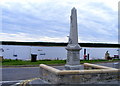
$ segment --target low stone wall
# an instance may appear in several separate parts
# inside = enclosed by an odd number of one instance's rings
[[[84,69],[90,70],[91,69],[115,69],[116,71],[116,68],[113,68],[104,66],[92,64],[88,63],[84,63]]]
[[[99,68],[97,69],[92,70],[59,70],[49,66],[42,64],[40,66],[40,78],[53,84],[77,84],[90,83],[94,83],[103,81],[108,80],[119,80],[120,77],[119,72],[120,74],[120,70],[114,68],[106,67],[105,69],[105,65],[104,67],[103,65],[101,70],[100,68],[101,66],[97,65],[91,64],[86,63],[86,64],[83,65],[88,68],[89,67],[95,68]],[[92,66],[94,65],[94,67]]]

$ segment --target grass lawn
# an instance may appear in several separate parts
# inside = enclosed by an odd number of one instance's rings
[[[4,59],[2,62],[3,67],[4,66],[15,65],[33,65],[46,64],[51,64],[49,65],[54,64],[65,64],[67,62],[64,60],[38,60],[35,62],[31,62],[30,60],[26,61],[20,60],[16,60]]]
[[[2,66],[7,66],[20,65],[37,65],[41,64],[54,65],[61,65],[64,64],[62,65],[66,64],[66,61],[64,60],[37,60],[37,62],[32,62],[28,60],[29,61],[17,60],[6,59],[2,60]],[[105,62],[109,62],[120,61],[120,58],[119,60],[115,59],[117,60],[110,60],[112,61],[104,60],[81,60],[80,63],[94,63]]]

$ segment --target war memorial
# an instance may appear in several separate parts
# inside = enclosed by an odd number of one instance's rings
[[[116,68],[109,67],[107,66],[103,66],[95,64],[86,63],[82,64],[80,64],[80,50],[82,49],[80,45],[78,43],[78,35],[77,18],[77,12],[76,8],[74,8],[71,10],[70,23],[70,31],[68,44],[66,48],[67,52],[67,58],[66,63],[65,65],[61,67],[62,66],[55,66],[57,67],[49,66],[44,64],[40,64],[39,69],[40,67],[40,74],[38,76],[41,78],[37,79],[28,81],[31,86],[36,84],[40,85],[42,80],[43,81],[46,82],[41,84],[49,84],[62,86],[66,85],[67,86],[71,85],[74,86],[75,85],[79,86],[79,84],[95,84],[99,84],[99,82],[104,82],[109,80],[110,81],[118,81],[119,84],[120,78],[120,69]],[[109,86],[107,85],[106,85],[104,86]],[[97,85],[93,85],[95,86]],[[110,86],[112,86],[111,84]]]
[[[77,11],[74,7],[71,11],[70,22],[70,32],[68,44],[66,48],[67,52],[67,58],[66,63],[63,69],[59,69],[59,67],[55,68],[50,66],[48,66],[44,64],[40,64],[40,77],[41,79],[46,81],[52,84],[81,84],[92,83],[96,83],[102,81],[100,82],[107,80],[119,80],[120,76],[120,70],[116,68],[109,67],[92,64],[86,63],[85,62],[82,66],[80,63],[80,57],[79,59],[80,50],[82,49],[78,43],[78,36],[77,19]]]

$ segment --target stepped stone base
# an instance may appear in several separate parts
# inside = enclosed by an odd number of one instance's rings
[[[74,66],[69,65],[65,65],[65,69],[68,70],[80,70],[81,69],[81,65],[72,65]]]

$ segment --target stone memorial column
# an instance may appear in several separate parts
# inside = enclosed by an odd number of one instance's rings
[[[70,30],[69,41],[66,49],[67,51],[67,58],[65,68],[69,70],[76,70],[80,69],[80,57],[79,52],[81,49],[80,45],[78,43],[78,36],[77,21],[77,12],[75,8],[74,7],[71,11],[70,22],[71,20],[70,25]]]

